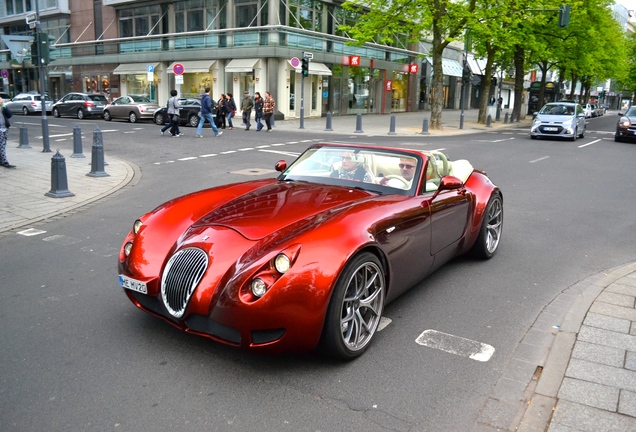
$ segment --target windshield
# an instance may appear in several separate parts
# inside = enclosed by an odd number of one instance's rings
[[[538,114],[551,115],[574,115],[575,110],[573,105],[552,103],[544,106]]]
[[[305,181],[313,183],[340,185],[347,187],[354,187],[382,194],[393,193],[408,195],[413,195],[420,176],[422,161],[420,156],[405,152],[385,150],[363,147],[318,146],[310,148],[303,154],[279,176],[279,180],[290,181]]]
[[[636,106],[632,107],[625,113],[625,116],[636,117]]]
[[[96,102],[100,102],[107,103],[106,97],[102,95],[90,94],[89,96],[88,94],[88,99]]]
[[[143,103],[151,103],[150,99],[146,96],[140,95],[129,95],[129,96],[133,101]]]

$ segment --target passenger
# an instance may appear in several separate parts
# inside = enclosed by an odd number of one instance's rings
[[[373,175],[364,167],[364,157],[352,152],[344,152],[341,158],[342,162],[340,168],[331,173],[330,177],[357,181],[361,181],[367,183],[373,183]]]

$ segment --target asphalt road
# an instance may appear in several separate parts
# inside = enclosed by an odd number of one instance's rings
[[[550,303],[559,292],[588,276],[633,261],[636,236],[633,163],[636,144],[615,143],[612,137],[615,115],[589,120],[587,136],[573,143],[531,139],[525,129],[449,137],[368,137],[285,132],[258,134],[241,130],[227,131],[221,139],[194,140],[194,128],[182,128],[187,135],[181,138],[160,137],[157,125],[89,120],[81,122],[86,153],[95,127],[103,131],[106,162],[109,153],[136,164],[143,176],[137,184],[74,214],[39,224],[46,237],[4,236],[0,252],[2,270],[0,404],[0,430],[7,431],[202,431],[491,431],[512,423],[515,412],[487,412],[486,403],[522,338],[543,309],[560,307]],[[449,263],[386,308],[384,316],[391,320],[361,359],[341,364],[314,354],[287,356],[262,356],[231,349],[208,340],[183,333],[133,307],[117,285],[117,255],[120,244],[135,218],[170,198],[205,187],[274,175],[273,166],[278,159],[291,160],[312,142],[320,140],[377,143],[429,149],[442,149],[453,159],[469,159],[475,167],[485,170],[504,193],[505,221],[502,241],[497,256],[485,262],[461,258]],[[490,345],[496,350],[486,363],[417,344],[414,340],[427,329]],[[73,149],[72,128],[78,120],[50,118],[51,148]],[[28,117],[30,136],[36,137],[40,119]],[[526,354],[530,367],[537,353]]]

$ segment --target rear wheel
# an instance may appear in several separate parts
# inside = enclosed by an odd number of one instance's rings
[[[55,107],[52,111],[52,113],[55,118],[59,118],[60,117],[60,113],[58,109],[56,108]]]
[[[357,256],[348,263],[339,277],[331,297],[323,330],[321,345],[326,354],[344,360],[349,360],[360,356],[369,346],[377,330],[383,310],[385,291],[385,280],[383,267],[378,258],[371,253],[366,252]]]
[[[23,116],[24,115],[29,115],[29,112],[26,106],[25,105],[22,109]]]
[[[138,122],[138,118],[135,112],[130,112],[129,116],[129,120],[131,123],[135,123]]]
[[[503,220],[503,201],[500,194],[495,194],[490,199],[486,208],[481,225],[480,232],[472,250],[473,254],[479,258],[488,259],[492,257],[496,253],[502,232]]]

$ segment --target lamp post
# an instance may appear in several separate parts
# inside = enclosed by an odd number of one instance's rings
[[[38,63],[37,67],[39,76],[41,103],[41,119],[43,143],[43,152],[51,152],[49,138],[48,120],[46,114],[46,109],[44,61],[42,50],[42,43],[41,26],[39,12],[39,0],[35,0],[35,7],[36,19],[35,23],[36,41]]]

